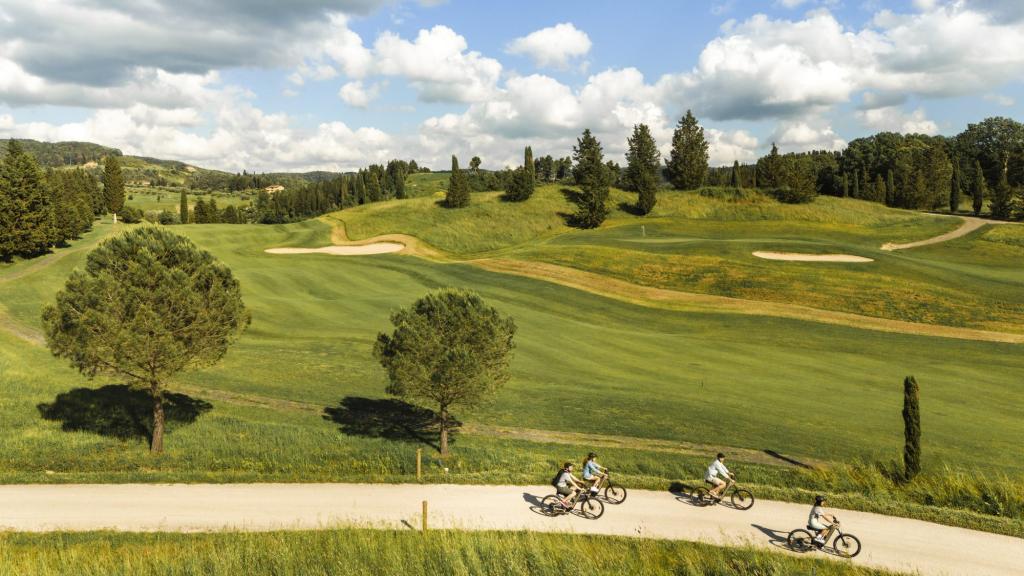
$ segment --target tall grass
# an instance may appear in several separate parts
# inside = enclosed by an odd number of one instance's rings
[[[626,538],[514,532],[431,531],[426,537],[411,531],[350,529],[329,531],[251,533],[173,534],[94,533],[38,535],[20,534],[0,535],[0,576],[52,576],[70,574],[78,576],[141,576],[334,575],[516,575],[615,574],[730,576],[784,576],[788,575],[857,576],[889,574],[850,563],[800,557],[750,548],[724,548],[692,543]]]

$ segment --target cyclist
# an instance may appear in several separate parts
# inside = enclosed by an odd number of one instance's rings
[[[571,508],[571,504],[572,500],[578,492],[582,490],[582,486],[579,480],[572,474],[573,466],[572,462],[565,462],[557,478],[555,487],[561,503],[566,509]]]
[[[711,497],[720,500],[721,498],[720,494],[733,481],[734,477],[724,465],[725,454],[718,453],[716,459],[708,466],[704,481],[713,486],[709,491]]]
[[[596,461],[596,453],[590,452],[583,464],[583,479],[591,483],[590,492],[594,495],[598,494],[600,485],[607,477],[608,469],[599,465]]]
[[[814,543],[822,547],[825,543],[823,535],[829,527],[822,520],[832,523],[836,522],[835,515],[826,514],[822,506],[826,501],[825,495],[816,495],[815,502],[810,512],[807,527],[810,530],[815,531]]]

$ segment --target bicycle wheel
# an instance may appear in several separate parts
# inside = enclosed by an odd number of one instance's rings
[[[604,514],[604,504],[595,498],[588,498],[580,504],[581,513],[588,519],[598,519]]]
[[[731,501],[734,507],[740,510],[749,510],[754,504],[755,498],[750,491],[743,489],[735,489],[731,495]]]
[[[803,553],[808,552],[814,549],[812,534],[804,530],[798,529],[793,531],[788,535],[787,542],[788,546],[792,551]]]
[[[692,495],[694,502],[700,506],[709,506],[715,502],[707,488],[700,487],[695,489]]]
[[[612,504],[620,504],[626,500],[627,492],[625,488],[621,486],[609,483],[604,490],[604,496],[607,501]]]
[[[546,514],[550,516],[555,516],[567,513],[558,496],[556,495],[548,495],[542,500],[541,507]]]
[[[861,544],[858,538],[850,534],[843,534],[836,538],[832,545],[838,555],[848,558],[852,558],[858,555],[861,549]]]

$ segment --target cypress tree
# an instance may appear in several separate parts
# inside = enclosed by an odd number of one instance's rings
[[[52,199],[35,159],[23,150],[19,143],[11,139],[8,144],[8,151],[0,165],[0,259],[7,259],[13,255],[34,255],[46,250],[54,237]]]
[[[366,193],[366,189],[362,171],[361,171],[355,175],[355,191],[357,204],[364,204],[367,202]]]
[[[700,126],[691,111],[687,110],[685,116],[681,118],[673,134],[672,149],[670,153],[670,158],[666,160],[668,176],[674,187],[681,190],[696,189],[703,184],[707,170],[709,157],[708,150],[709,146],[704,134],[704,129]]]
[[[658,171],[660,167],[660,154],[648,126],[644,124],[634,125],[633,135],[627,139],[628,149],[626,156],[627,164],[625,175],[625,181],[628,188],[633,191],[638,193],[636,208],[639,213],[643,215],[649,214],[656,204],[656,192],[658,185]]]
[[[505,189],[506,193],[506,198],[513,201],[524,201],[530,198],[534,192],[536,183],[534,163],[532,157],[532,150],[529,146],[524,149],[524,165],[520,168],[516,169],[506,183]]]
[[[959,211],[960,199],[962,189],[959,159],[953,161],[952,166],[953,171],[950,185],[949,208],[951,214],[955,214]]]
[[[730,186],[733,188],[741,188],[742,186],[740,174],[740,168],[737,160],[734,160],[734,165],[733,165],[730,177]]]
[[[992,202],[990,207],[993,218],[1006,220],[1010,218],[1012,210],[1012,191],[1009,185],[1007,176],[1007,172],[1004,168],[1001,172],[999,180],[993,192]]]
[[[855,171],[854,174],[853,197],[859,199],[861,198],[861,194],[860,179],[859,172]]]
[[[886,199],[886,186],[881,174],[876,174],[876,175],[872,200],[884,204]]]
[[[607,168],[603,161],[603,155],[601,145],[587,128],[574,149],[574,159],[576,163],[574,170],[575,177],[581,188],[581,193],[577,202],[578,210],[574,217],[574,222],[579,226],[585,228],[596,228],[604,221],[608,212],[606,204],[609,193]]]
[[[971,190],[973,202],[973,209],[975,216],[979,216],[983,207],[984,197],[986,193],[986,184],[980,162],[976,160],[975,165],[975,175]]]
[[[104,196],[106,200],[106,207],[109,212],[118,213],[124,208],[125,196],[124,180],[119,160],[117,156],[108,156],[105,160],[103,181],[104,185]]]
[[[895,203],[895,194],[894,173],[892,169],[889,169],[887,173],[886,188],[886,197],[885,204],[892,207]]]
[[[527,197],[531,196],[535,189],[536,177],[536,169],[533,158],[532,147],[526,146],[524,153],[524,169],[528,174],[528,178],[527,182],[529,191]]]
[[[921,450],[920,446],[921,434],[919,400],[919,387],[914,376],[907,376],[904,381],[904,404],[902,412],[904,423],[904,431],[905,441],[903,458],[904,462],[904,479],[909,482],[921,471]]]
[[[465,176],[459,168],[457,157],[453,154],[451,172],[448,190],[445,201],[445,205],[449,208],[461,208],[469,205],[470,197],[468,183]]]
[[[376,202],[382,200],[382,191],[380,182],[375,171],[369,171],[367,174],[366,190],[370,202]]]
[[[842,195],[845,199],[849,197],[849,176],[848,172],[843,174],[842,189]]]
[[[182,189],[180,193],[179,212],[179,216],[181,224],[185,224],[189,223],[189,215],[187,193],[185,189]]]

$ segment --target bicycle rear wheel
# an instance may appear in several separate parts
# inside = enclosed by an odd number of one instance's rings
[[[749,510],[754,504],[755,498],[750,491],[743,489],[735,489],[731,495],[731,501],[734,507],[740,510]]]
[[[627,496],[627,492],[625,488],[621,486],[609,483],[605,488],[604,492],[604,496],[607,501],[612,504],[620,504],[624,502]]]
[[[604,514],[604,504],[595,498],[588,498],[580,504],[581,513],[588,519],[598,519]]]
[[[832,545],[838,555],[848,558],[852,558],[858,555],[861,549],[861,544],[858,538],[849,534],[843,534],[836,538]]]
[[[699,487],[694,490],[692,495],[694,502],[699,506],[708,506],[715,503],[714,499],[707,488]]]
[[[567,513],[567,511],[562,504],[560,498],[556,495],[548,495],[542,500],[541,505],[543,511],[550,516],[555,516]]]
[[[803,553],[808,552],[814,549],[813,538],[811,534],[805,530],[798,529],[793,531],[788,535],[787,542],[788,546],[792,551]]]

